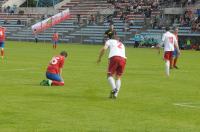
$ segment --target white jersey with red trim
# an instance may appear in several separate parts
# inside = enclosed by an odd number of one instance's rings
[[[126,58],[125,53],[125,47],[123,43],[117,40],[114,39],[110,39],[106,41],[104,49],[105,47],[105,49],[109,48],[110,50],[108,58],[110,58],[114,56],[119,56],[125,58]]]
[[[177,40],[174,34],[173,34],[168,31],[169,32],[164,33],[162,37],[162,44],[164,44],[164,51],[174,51],[174,47],[176,43],[177,45]]]

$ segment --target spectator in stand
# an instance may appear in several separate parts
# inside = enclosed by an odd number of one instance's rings
[[[4,20],[4,25],[9,24],[8,21],[9,20]]]
[[[90,17],[89,21],[89,25],[94,25],[95,23],[95,16],[92,14]]]
[[[125,14],[121,13],[120,20],[124,20],[124,15]]]
[[[80,14],[77,14],[77,23],[79,26],[80,22]]]
[[[134,25],[134,21],[132,20],[129,21],[129,26],[133,26]]]
[[[198,23],[196,27],[196,31],[199,32],[200,32],[200,23]]]
[[[99,24],[100,22],[100,16],[101,18],[100,12],[97,12],[96,17],[96,22],[94,23]]]
[[[200,9],[197,9],[197,14],[199,18],[200,16]]]
[[[17,25],[21,25],[21,20],[19,18],[17,21]]]
[[[193,22],[191,28],[192,32],[195,32],[196,30],[197,25],[196,22]]]
[[[9,13],[10,11],[10,15],[13,15],[14,13],[14,7],[11,7]]]
[[[110,15],[108,16],[107,17],[107,22],[111,25],[113,25],[114,21],[113,23],[113,17],[114,16]]]
[[[192,0],[188,0],[187,4],[190,5],[192,2]]]
[[[45,15],[42,15],[41,20],[45,20]]]
[[[111,0],[107,0],[107,3],[111,3]]]
[[[6,13],[9,13],[10,11],[10,6],[7,6],[6,11]]]

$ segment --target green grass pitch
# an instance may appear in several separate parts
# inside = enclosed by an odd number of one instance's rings
[[[91,45],[65,44],[58,45],[58,49],[53,50],[51,43],[42,43],[38,44],[25,42],[6,42],[5,53],[5,58],[4,62],[0,61],[0,132],[199,132],[200,130],[200,52],[194,51],[183,51],[178,63],[179,70],[172,69],[170,78],[166,77],[164,71],[164,63],[162,59],[162,55],[158,55],[156,49],[135,49],[132,47],[127,47],[126,50],[128,59],[125,73],[122,79],[122,86],[117,100],[112,100],[108,98],[109,93],[111,89],[106,79],[107,59],[107,53],[104,57],[101,64],[96,64],[97,57],[101,46]],[[40,86],[39,82],[45,78],[45,71],[48,63],[53,55],[57,54],[64,49],[68,51],[69,57],[65,63],[63,71],[63,76],[65,83],[65,87],[50,87]]]

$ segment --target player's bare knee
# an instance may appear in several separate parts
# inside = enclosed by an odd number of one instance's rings
[[[107,73],[107,78],[112,77],[114,76],[110,73]]]
[[[121,75],[117,75],[116,78],[117,80],[121,79]]]

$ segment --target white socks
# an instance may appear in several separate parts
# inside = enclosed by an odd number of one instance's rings
[[[118,94],[121,86],[121,80],[119,79],[117,80],[116,81],[116,86],[117,92],[115,94],[116,98]]]
[[[165,65],[166,75],[169,76],[170,72],[170,61],[167,60],[165,63]]]
[[[109,82],[111,86],[113,91],[116,89],[117,89],[117,92],[115,92],[115,97],[117,97],[119,91],[121,86],[121,79],[116,80],[116,83],[115,80],[111,75],[109,78],[108,76],[108,82]]]
[[[52,80],[47,79],[49,80],[48,81],[49,86],[53,85],[52,84]]]
[[[116,87],[115,81],[113,77],[111,75],[109,78],[108,76],[108,81],[110,84],[112,88],[113,91]]]

